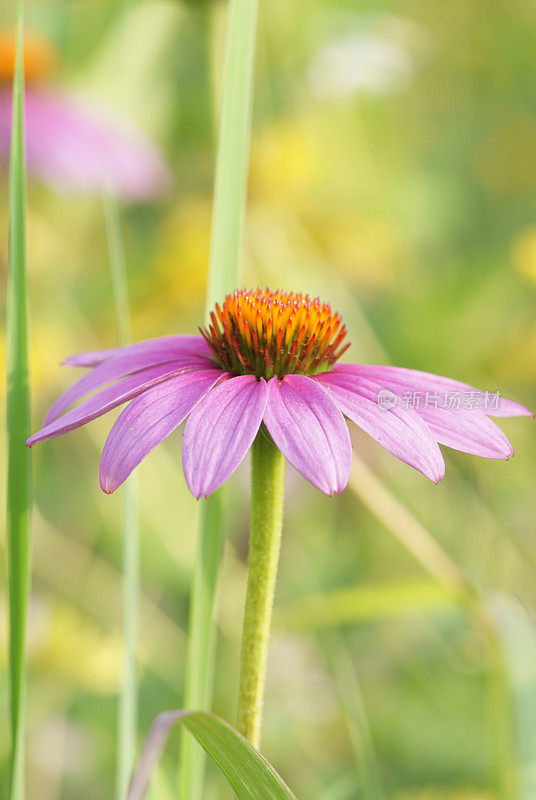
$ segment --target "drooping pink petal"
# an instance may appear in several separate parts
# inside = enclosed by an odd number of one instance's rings
[[[204,338],[199,335],[169,335],[127,345],[121,347],[75,354],[65,359],[62,365],[81,367],[94,367],[115,356],[135,353],[140,355],[145,352],[151,357],[160,352],[168,360],[195,356],[212,359],[212,353]]]
[[[504,417],[517,417],[521,416],[530,417],[535,417],[532,411],[521,404],[515,401],[502,397],[499,398],[498,408],[489,410],[486,412],[488,416],[499,418]]]
[[[351,442],[345,420],[328,391],[311,378],[300,375],[286,375],[281,381],[274,377],[268,383],[268,398],[263,420],[276,445],[289,461],[305,478],[322,491],[329,495],[343,490],[348,482],[351,466]]]
[[[122,198],[140,201],[145,201],[166,191],[171,183],[170,171],[155,145],[117,114],[92,107],[91,103],[64,93],[29,86],[26,95],[26,146],[28,171],[60,191],[100,191],[109,189]],[[11,90],[6,88],[0,92],[0,150],[7,154],[11,122]]]
[[[398,407],[388,410],[380,408],[377,399],[381,386],[367,379],[343,372],[331,372],[316,376],[316,380],[324,386],[331,394],[340,411],[366,432],[387,450],[398,458],[421,472],[436,483],[443,478],[445,471],[444,460],[435,438],[427,425],[415,410]]]
[[[506,459],[513,455],[513,447],[503,432],[487,415],[480,411],[452,410],[425,408],[417,412],[426,422],[436,440],[441,444],[463,452],[483,457],[498,459]]]
[[[430,394],[439,393],[442,404],[445,399],[448,404],[448,393],[459,393],[461,400],[461,407],[465,402],[469,407],[462,410],[479,410],[489,416],[498,417],[533,416],[531,411],[517,402],[500,397],[497,403],[495,394],[479,390],[465,383],[446,377],[411,369],[382,365],[339,364],[335,367],[334,372],[345,372],[360,375],[373,381],[401,396],[405,392],[420,392],[425,400],[427,391]]]
[[[267,388],[264,379],[258,380],[253,376],[246,375],[231,378],[213,389],[199,404],[189,416],[183,436],[182,449],[183,470],[188,487],[196,497],[207,496],[221,486],[231,475],[242,461],[252,444],[259,429],[266,406]]]
[[[29,447],[38,442],[54,438],[80,427],[133,398],[152,387],[176,375],[183,370],[171,369],[169,364],[166,364],[147,369],[124,378],[100,391],[50,423],[28,439],[26,443]],[[213,370],[219,375],[219,370]]]
[[[45,419],[44,425],[47,425],[62,414],[72,405],[86,395],[110,382],[150,367],[165,363],[169,364],[176,368],[206,368],[210,366],[210,361],[194,354],[184,353],[179,344],[176,348],[164,346],[158,340],[153,340],[153,345],[151,342],[143,343],[146,347],[132,350],[120,348],[118,354],[102,362],[69,388],[54,402]]]
[[[169,379],[145,392],[132,401],[122,412],[112,427],[105,444],[101,458],[99,476],[101,488],[108,494],[116,490],[149,452],[179,426],[200,401],[225,374],[220,369],[185,373]]]

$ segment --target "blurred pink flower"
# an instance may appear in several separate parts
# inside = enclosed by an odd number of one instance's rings
[[[100,191],[108,189],[121,198],[137,201],[145,201],[166,191],[171,182],[170,171],[157,147],[125,120],[118,115],[89,104],[73,94],[36,84],[48,68],[50,59],[43,58],[38,48],[43,49],[43,41],[34,37],[25,37],[26,110],[26,148],[29,173],[61,191]],[[12,70],[13,49],[11,37],[5,33],[0,35],[0,160],[6,164],[9,152],[11,125],[11,90],[9,75]]]

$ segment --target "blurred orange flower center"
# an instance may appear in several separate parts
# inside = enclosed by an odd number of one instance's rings
[[[238,290],[226,297],[221,307],[217,304],[210,316],[211,324],[200,330],[220,365],[238,375],[251,374],[267,379],[291,373],[310,375],[329,370],[350,344],[342,345],[347,331],[339,314],[333,312],[328,304],[300,293],[289,293],[259,288],[255,290]]]
[[[24,33],[24,73],[26,81],[33,82],[38,80],[51,70],[57,60],[57,51],[51,42],[41,34],[35,33]],[[11,29],[0,30],[0,83],[6,83],[12,80],[14,71],[16,52],[16,33]]]

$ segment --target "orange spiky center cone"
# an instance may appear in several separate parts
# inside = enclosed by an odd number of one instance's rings
[[[26,32],[24,36],[23,59],[24,75],[27,82],[34,82],[46,75],[57,62],[57,52],[51,42],[42,34]],[[0,83],[9,83],[13,77],[16,53],[16,33],[11,29],[0,29]]]
[[[250,374],[267,379],[276,376],[280,378],[287,374],[312,375],[329,370],[349,346],[342,343],[347,333],[339,313],[333,313],[328,304],[299,293],[290,293],[259,288],[255,290],[238,290],[227,296],[221,306],[217,304],[210,316],[210,324],[200,330],[220,366],[238,375]]]

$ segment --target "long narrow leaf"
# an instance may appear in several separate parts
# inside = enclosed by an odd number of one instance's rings
[[[215,304],[239,284],[241,254],[249,157],[258,0],[230,0],[226,57],[215,179],[210,259],[206,303],[206,318]],[[201,502],[198,551],[191,598],[187,671],[184,704],[190,708],[208,708],[211,699],[214,645],[214,603],[219,566],[221,545],[221,491]],[[182,736],[179,800],[195,800],[203,794],[203,774],[204,762],[201,752],[193,750],[191,737]]]
[[[31,456],[24,444],[30,433],[30,416],[28,366],[28,301],[26,263],[26,184],[24,142],[23,22],[24,1],[19,0],[17,18],[17,51],[14,77],[9,189],[9,263],[7,305],[7,523],[10,634],[9,639],[9,662],[12,748],[10,774],[10,800],[21,800],[24,796],[24,759],[26,664],[25,646],[29,583],[29,534],[31,499]]]
[[[195,737],[223,773],[239,800],[296,800],[295,796],[267,760],[243,737],[227,723],[213,714],[197,711],[174,711],[161,713],[156,719],[147,737],[143,751],[129,789],[127,800],[143,800],[149,786],[151,775],[172,728],[175,724],[180,723]]]

